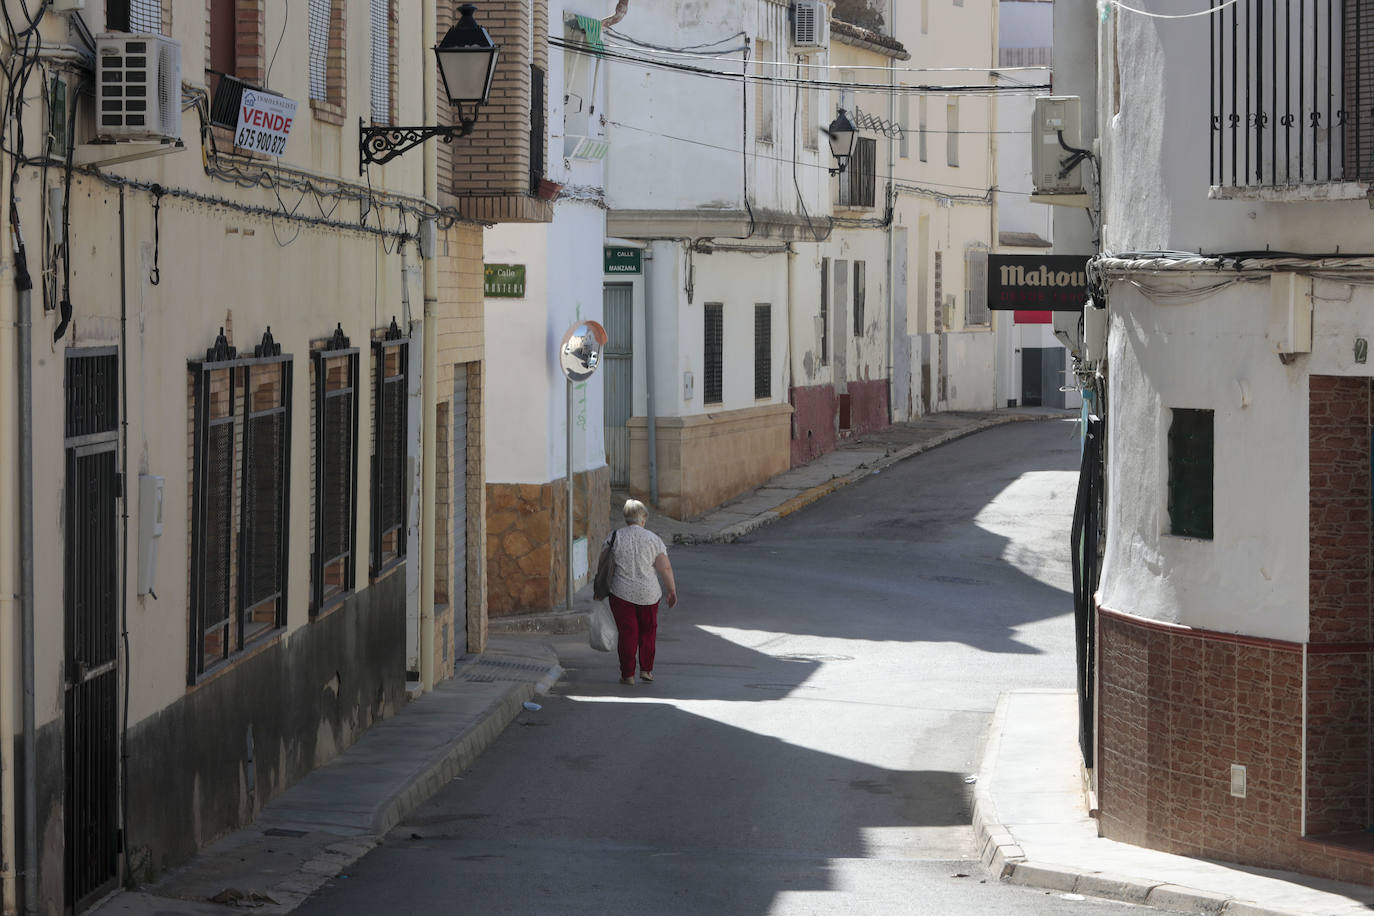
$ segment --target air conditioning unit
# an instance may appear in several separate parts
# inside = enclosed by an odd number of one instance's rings
[[[181,130],[181,59],[179,42],[157,34],[112,33],[97,36],[96,89],[96,134],[98,139],[115,141],[179,139]]]
[[[1079,96],[1047,96],[1035,98],[1032,128],[1032,182],[1035,195],[1084,195],[1083,166],[1079,163],[1062,175],[1065,160],[1073,155],[1064,146],[1082,149],[1080,105]]]
[[[823,0],[794,0],[791,9],[792,31],[792,47],[825,47],[827,17],[827,11]]]

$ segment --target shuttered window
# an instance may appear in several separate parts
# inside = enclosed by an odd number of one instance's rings
[[[257,641],[285,625],[289,488],[290,406],[292,356],[283,354],[267,332],[251,356],[239,357],[222,336],[204,360],[189,363],[193,386],[193,460],[191,594],[191,643],[188,676],[191,683]]]
[[[824,366],[829,364],[828,327],[830,288],[830,258],[822,258],[820,276],[819,341],[820,365]]]
[[[987,298],[988,251],[978,249],[970,249],[966,255],[965,275],[966,279],[965,300],[967,304],[967,323],[971,325],[989,325],[991,321]]]
[[[866,294],[867,290],[866,261],[855,260],[853,264],[853,336],[862,337],[864,333]]]
[[[374,423],[372,473],[372,506],[371,575],[375,578],[405,557],[407,514],[406,450],[408,367],[408,340],[400,337],[397,329],[397,338],[373,341],[374,393]]]
[[[723,402],[723,305],[719,303],[706,303],[704,311],[704,359],[703,400],[704,404],[718,404]]]
[[[340,327],[325,348],[312,351],[314,402],[314,551],[312,561],[312,612],[317,614],[333,606],[354,589],[356,568],[354,546],[356,538],[358,402],[357,391],[359,352],[350,346]]]
[[[1168,508],[1171,534],[1211,540],[1213,532],[1214,412],[1210,410],[1176,409],[1171,410],[1172,418],[1168,435]]]
[[[839,177],[839,196],[838,205],[853,208],[869,208],[875,206],[876,196],[876,139],[860,137],[855,140],[853,153],[845,170]]]
[[[755,309],[754,346],[754,399],[771,399],[771,356],[772,350],[771,331],[772,327],[771,304],[756,304]]]

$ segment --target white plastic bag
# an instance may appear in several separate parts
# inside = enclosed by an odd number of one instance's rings
[[[589,644],[595,651],[612,652],[616,651],[618,642],[618,632],[614,618],[607,601],[595,601],[589,620]]]

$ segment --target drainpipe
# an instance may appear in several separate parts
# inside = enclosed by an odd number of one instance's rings
[[[16,692],[17,680],[8,664],[0,678],[0,736],[6,736],[0,743],[0,808],[0,912],[16,912],[18,900],[15,869],[17,833],[14,750],[14,713],[17,706]],[[18,630],[16,618],[20,588],[17,582],[17,527],[10,520],[18,518],[17,474],[0,474],[0,543],[0,659],[10,660],[16,657],[15,635]],[[0,468],[18,467],[18,448],[16,402],[8,395],[0,398]],[[17,365],[19,314],[15,312],[16,320],[12,322],[0,321],[0,365]],[[9,314],[14,302],[13,290],[8,284],[0,283],[0,314]],[[8,183],[0,183],[0,202],[8,196]],[[0,212],[8,212],[8,203],[1,203]],[[7,270],[13,266],[6,257],[3,269]]]
[[[653,329],[653,244],[649,243],[645,250],[643,259],[644,285],[646,400],[648,466],[651,505],[657,507],[659,499],[656,447],[656,425],[654,340]]]
[[[17,293],[16,326],[17,330],[18,460],[18,508],[19,594],[21,621],[22,717],[23,729],[23,808],[24,820],[23,853],[24,912],[30,914],[38,913],[38,835],[36,793],[37,775],[35,673],[34,562],[32,359],[30,318],[32,281],[27,267],[24,244],[19,230],[15,203],[11,198],[10,209],[14,231],[14,282]]]
[[[887,318],[886,343],[886,369],[889,424],[895,420],[894,387],[894,337],[895,329],[894,238],[895,206],[897,198],[895,186],[895,163],[898,147],[896,138],[889,134],[888,141],[886,206],[886,236]],[[888,72],[890,90],[888,96],[889,111],[888,123],[897,123],[896,82],[895,61],[889,57]],[[895,1],[891,15],[891,34],[897,35]]]
[[[419,645],[420,684],[424,692],[432,691],[435,681],[434,649],[435,643],[436,534],[437,432],[437,301],[438,297],[437,226],[431,221],[432,230],[428,234],[432,248],[427,252],[422,244],[423,282],[422,425],[421,544]],[[423,148],[423,193],[426,201],[433,202],[438,200],[436,143],[424,143]],[[426,58],[423,70],[423,117],[433,123],[437,112],[436,66]],[[436,44],[436,0],[422,0],[422,52]]]

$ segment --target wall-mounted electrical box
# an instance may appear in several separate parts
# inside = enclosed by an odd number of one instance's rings
[[[1270,275],[1270,286],[1271,298],[1266,335],[1272,352],[1282,355],[1311,352],[1313,331],[1313,279],[1294,272],[1275,272]]]
[[[1044,96],[1035,99],[1031,130],[1032,192],[1030,199],[1034,202],[1086,206],[1090,203],[1083,184],[1084,167],[1081,161],[1068,168],[1067,164],[1074,155],[1067,147],[1083,149],[1081,130],[1081,102],[1078,96]]]
[[[163,529],[164,476],[141,474],[139,478],[138,507],[138,545],[137,594],[142,595],[154,592],[158,545]]]
[[[694,373],[689,370],[684,372],[683,379],[683,401],[691,401],[694,396]]]

